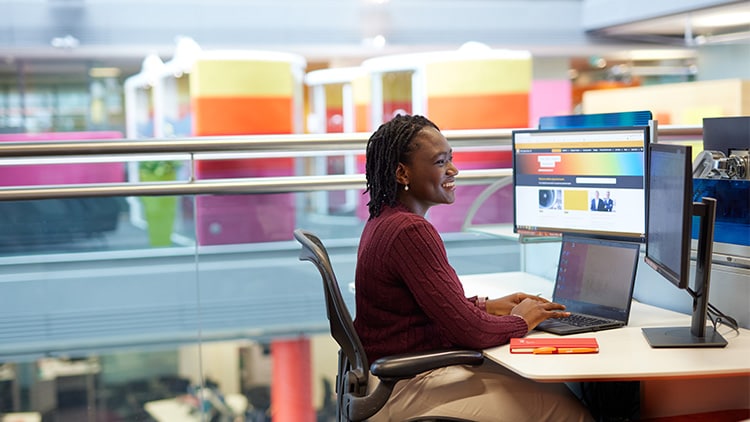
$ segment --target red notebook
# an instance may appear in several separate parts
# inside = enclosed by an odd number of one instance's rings
[[[510,342],[510,353],[543,354],[569,354],[592,353],[598,353],[599,347],[596,338],[590,337],[571,337],[539,338],[532,337],[528,338],[512,338]]]

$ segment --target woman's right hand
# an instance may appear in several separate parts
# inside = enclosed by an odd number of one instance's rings
[[[530,298],[526,298],[517,305],[511,311],[511,315],[516,315],[522,317],[526,322],[531,332],[538,324],[547,319],[552,318],[561,318],[569,316],[569,312],[564,311],[565,306],[561,304],[553,302],[544,302]]]

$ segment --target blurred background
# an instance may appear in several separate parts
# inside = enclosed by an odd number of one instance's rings
[[[692,144],[694,157],[703,151],[704,119],[712,119],[713,149],[748,153],[747,118],[750,114],[750,1],[691,0],[0,0],[0,421],[325,421],[334,420],[333,386],[338,348],[329,336],[319,275],[309,263],[300,262],[291,230],[300,226],[316,232],[327,244],[347,303],[355,312],[352,285],[359,235],[368,215],[363,195],[364,145],[370,132],[398,112],[426,114],[442,128],[452,145],[462,175],[455,205],[432,209],[428,217],[443,236],[449,256],[459,275],[525,271],[552,280],[556,270],[559,238],[525,243],[513,231],[511,129],[537,127],[541,117],[643,111],[658,122],[660,140]],[[715,266],[713,299],[736,314],[741,326],[748,328],[749,226],[748,179],[701,184],[704,194],[721,182],[727,186],[721,239],[714,250],[727,265]],[[637,299],[689,314],[692,302],[642,265],[636,287]]]

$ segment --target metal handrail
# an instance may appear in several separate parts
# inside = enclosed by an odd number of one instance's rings
[[[263,135],[139,140],[105,140],[62,142],[14,142],[0,143],[0,158],[65,156],[76,155],[130,155],[152,153],[183,153],[194,154],[208,152],[288,152],[292,158],[295,152],[324,151],[364,151],[369,133],[348,133],[344,134],[288,135]],[[0,190],[0,201],[109,196],[138,196],[277,193],[329,190],[364,189],[365,177],[361,174],[341,175],[268,177],[228,179],[189,180],[170,182],[111,183],[68,185],[5,187]],[[505,148],[511,145],[512,129],[489,129],[485,130],[447,130],[443,132],[454,148],[491,146]],[[458,184],[490,184],[501,178],[513,175],[511,169],[491,169],[487,170],[463,170],[457,180]],[[659,137],[674,139],[691,139],[702,136],[702,128],[698,126],[664,126],[657,129]]]
[[[0,142],[0,157],[60,156],[81,155],[98,155],[164,153],[245,152],[347,151],[364,151],[370,133],[347,133],[343,134],[305,134],[257,135],[185,138],[153,139],[92,140],[63,142]],[[445,136],[456,146],[510,146],[512,129],[444,131]]]
[[[12,187],[0,189],[0,201],[29,200],[113,196],[154,196],[177,195],[226,194],[245,194],[307,192],[326,190],[365,189],[365,176],[361,174],[344,175],[267,177],[249,178],[193,180],[181,182],[108,183],[85,185],[71,185],[28,187]],[[512,175],[512,169],[490,169],[488,170],[468,170],[462,171],[456,181],[458,185],[488,184],[500,178]]]
[[[364,151],[370,133],[324,134],[259,135],[185,138],[151,139],[94,140],[65,142],[0,142],[0,158],[13,157],[91,155],[135,154],[154,153],[192,153],[215,152],[260,152],[331,151]],[[511,146],[512,129],[485,129],[483,130],[444,130],[444,134],[453,147],[486,147]],[[672,139],[693,139],[702,137],[702,126],[678,126],[658,126],[657,131],[659,138]]]

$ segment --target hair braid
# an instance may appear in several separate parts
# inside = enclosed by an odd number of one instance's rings
[[[398,183],[396,179],[396,170],[399,163],[408,163],[409,154],[414,148],[413,139],[424,127],[431,127],[440,130],[435,124],[423,116],[417,115],[397,115],[391,120],[381,125],[369,138],[366,149],[366,188],[365,193],[370,193],[370,200],[368,204],[370,219],[378,216],[382,209],[383,205],[394,206],[397,202]]]

